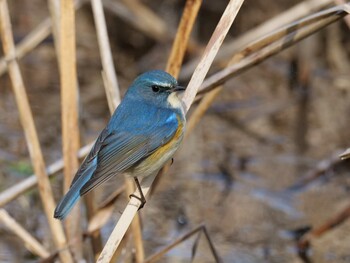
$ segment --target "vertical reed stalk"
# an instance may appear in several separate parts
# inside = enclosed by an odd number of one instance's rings
[[[15,46],[14,44],[12,30],[7,2],[6,0],[0,0],[0,30],[4,52],[4,55],[12,59],[8,63],[9,72],[19,112],[21,123],[23,127],[27,144],[35,173],[38,178],[39,191],[43,205],[45,213],[47,217],[52,235],[56,248],[60,251],[59,255],[62,262],[72,262],[72,258],[68,250],[65,249],[67,243],[61,223],[53,218],[53,213],[55,208],[55,204],[50,183],[46,173],[44,160],[33,118],[28,99],[19,66],[15,58]]]
[[[64,165],[64,192],[68,191],[74,176],[78,168],[78,162],[77,153],[79,149],[79,137],[78,114],[78,94],[76,68],[75,28],[75,12],[73,0],[62,0],[60,3],[60,12],[59,43],[61,92],[62,129],[63,153]],[[72,246],[72,250],[77,261],[83,259],[82,250],[82,233],[80,223],[80,217],[79,206],[76,206],[67,218],[65,224],[69,242]]]

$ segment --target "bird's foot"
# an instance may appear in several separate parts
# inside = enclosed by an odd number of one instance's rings
[[[142,196],[140,197],[134,194],[130,194],[129,197],[129,198],[133,197],[139,200],[141,203],[138,209],[139,210],[143,208],[146,202],[146,198],[145,200],[144,196]]]

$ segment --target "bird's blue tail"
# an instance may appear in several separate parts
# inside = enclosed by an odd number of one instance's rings
[[[84,171],[72,185],[68,192],[66,194],[61,200],[57,206],[54,212],[54,218],[60,219],[60,220],[64,219],[73,207],[80,197],[80,191],[83,186],[90,180],[96,167],[96,166],[95,162],[94,164]]]

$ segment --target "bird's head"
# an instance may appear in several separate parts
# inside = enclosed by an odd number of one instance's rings
[[[161,70],[153,70],[144,73],[137,77],[127,92],[127,96],[131,96],[135,99],[142,100],[160,107],[168,107],[177,108],[181,107],[181,100],[177,97],[176,92],[185,90],[185,88],[178,85],[177,81],[174,77],[167,73]]]

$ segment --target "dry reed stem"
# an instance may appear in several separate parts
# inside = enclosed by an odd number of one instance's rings
[[[342,159],[340,160],[344,160],[350,158],[350,148],[347,149],[341,154],[338,156]]]
[[[281,38],[250,54],[249,48],[258,45],[256,42],[246,47],[241,53],[244,57],[238,62],[224,69],[213,75],[204,81],[199,90],[200,94],[207,92],[224,83],[230,78],[259,63],[271,56],[283,50],[310,35],[318,31],[324,27],[340,19],[349,13],[349,4],[335,7],[317,13],[295,22],[265,37],[273,40],[275,39],[273,35],[283,36]],[[305,24],[304,28],[298,28],[298,23]],[[315,22],[312,24],[308,24],[307,20]],[[265,38],[258,41],[266,43]],[[284,31],[284,35],[280,33]],[[317,21],[317,16],[320,20]]]
[[[350,16],[345,16],[344,19],[345,22],[349,28],[350,30]],[[341,5],[346,4],[346,1],[344,0],[333,0],[336,4]]]
[[[113,112],[116,105],[120,104],[120,96],[118,83],[110,45],[109,40],[103,7],[101,0],[91,0],[91,2],[94,19],[97,35],[97,37],[100,53],[102,64],[102,75],[107,97],[109,107]],[[97,229],[92,235],[92,241],[95,258],[96,260],[102,249],[102,245],[99,231]],[[95,212],[94,192],[91,192],[86,199],[87,203],[88,217],[89,221],[94,216]]]
[[[60,4],[59,0],[48,0],[48,5],[50,13],[51,21],[51,29],[54,41],[54,43],[56,54],[56,56],[58,63],[60,69],[60,57],[61,59],[60,52],[60,35],[59,31],[60,25]]]
[[[0,220],[4,225],[6,227],[23,241],[26,248],[34,254],[40,256],[38,257],[44,258],[48,257],[50,254],[40,243],[40,242],[36,240],[33,236],[18,223],[3,209],[0,209]]]
[[[49,180],[46,174],[44,161],[37,134],[27,95],[25,89],[19,66],[16,60],[14,59],[8,62],[9,72],[19,112],[21,121],[24,131],[31,159],[33,164],[34,170],[38,178],[39,191],[43,205],[49,224],[53,239],[58,250],[60,250],[60,256],[62,262],[72,262],[72,258],[68,250],[62,250],[66,245],[66,240],[61,223],[52,217],[55,205]],[[5,56],[15,57],[15,48],[7,3],[5,0],[0,0],[0,9],[1,37]]]
[[[233,53],[260,37],[262,37],[266,34],[296,20],[308,15],[312,12],[319,10],[332,3],[333,0],[307,0],[309,1],[304,1],[292,7],[278,15],[257,26],[238,37],[233,39],[233,40],[223,44],[222,47],[218,53],[213,64],[221,63],[231,57]],[[189,78],[199,61],[199,58],[195,58],[184,66],[181,74],[181,78]]]
[[[73,0],[60,0],[60,10],[55,13],[60,14],[59,25],[59,52],[60,57],[59,61],[60,71],[61,93],[62,130],[63,157],[64,163],[64,192],[66,193],[69,189],[72,181],[79,165],[76,154],[79,149],[79,139],[78,110],[79,94],[77,84],[76,59],[75,34],[75,12]],[[71,250],[76,260],[79,261],[83,258],[82,249],[82,232],[80,222],[80,212],[79,205],[76,205],[65,221],[66,230],[69,244],[71,245]]]
[[[116,15],[149,37],[157,41],[163,41],[167,39],[167,29],[166,25],[163,20],[153,13],[153,11],[149,10],[147,6],[143,6],[141,11],[136,8],[131,4],[128,7],[124,6],[128,3],[126,2],[123,4],[117,1],[107,0],[103,0],[103,6]],[[140,1],[137,5],[141,5]],[[147,20],[150,16],[151,20]],[[139,18],[138,15],[142,15]]]
[[[38,180],[37,176],[34,174],[23,180],[19,182],[7,189],[0,193],[0,207],[1,207],[12,201],[27,191],[28,191],[34,188],[38,184]],[[54,176],[58,172],[63,169],[64,165],[63,159],[60,159],[55,162],[47,167],[46,170],[46,174],[50,177]],[[92,147],[93,143],[89,143],[91,144],[86,145],[79,150],[77,154],[78,158],[82,158],[86,156],[89,152]]]
[[[203,231],[205,237],[208,242],[209,247],[215,260],[215,262],[222,262],[216,251],[212,241],[209,235],[205,226],[205,225],[202,224],[197,227],[180,237],[170,244],[165,247],[160,251],[147,258],[144,263],[151,263],[159,261],[165,254],[178,245],[191,237],[198,232]]]
[[[201,79],[203,80],[215,55],[230,27],[236,15],[231,15],[237,13],[243,1],[236,1],[232,0],[229,3],[213,34],[211,39],[208,44],[209,48],[207,47],[203,56],[204,58],[195,73],[195,81],[192,81],[192,86],[187,87],[187,91],[190,95],[186,101],[188,109],[192,102],[196,92],[201,83]],[[129,202],[108,240],[97,262],[110,262],[111,258],[118,247],[121,241],[140,205],[140,200],[132,197]],[[151,185],[156,175],[146,177],[141,183],[142,192],[147,196]],[[138,194],[137,191],[133,194]],[[187,44],[186,42],[181,44]],[[210,60],[207,63],[206,60]]]
[[[199,104],[191,115],[191,117],[187,125],[187,128],[188,132],[185,137],[185,138],[189,136],[189,135],[196,126],[201,119],[212,104],[217,96],[218,96],[223,89],[223,85],[221,85],[210,91],[206,94],[204,96],[201,100]],[[228,64],[228,66],[238,62],[238,61],[244,57],[240,53],[234,55],[231,59]]]
[[[100,0],[91,0],[91,4],[92,6],[95,24],[97,33],[97,37],[100,51],[103,70],[105,73],[105,77],[108,84],[109,89],[111,93],[110,96],[113,100],[113,105],[118,105],[120,101],[119,87],[118,86],[117,77],[115,73],[115,66],[114,66],[112,54],[108,36],[106,24],[105,17],[102,4]]]
[[[183,99],[183,101],[186,107],[186,111],[188,111],[195,98],[196,94],[204,79],[219,49],[239,10],[244,1],[245,0],[231,0],[228,4],[213,34],[211,38],[208,43],[203,55],[194,72],[188,85],[185,93]]]
[[[185,139],[187,139],[190,135],[196,126],[199,121],[204,115],[207,110],[213,102],[217,96],[221,92],[223,87],[221,86],[212,90],[206,94],[205,95],[202,99],[199,104],[193,112],[190,117],[188,123],[187,121]]]
[[[144,261],[145,255],[143,242],[142,235],[142,229],[141,225],[140,214],[137,213],[132,220],[130,229],[127,231],[131,231],[133,239],[135,250],[135,262],[137,263],[141,263]],[[134,186],[134,182],[129,178],[125,177],[125,183],[124,183],[126,188],[125,195],[126,193],[126,198],[129,198],[130,194],[132,194],[135,190]]]
[[[89,235],[90,233],[99,229],[109,220],[112,215],[112,212],[114,208],[114,204],[116,201],[126,189],[126,188],[125,184],[124,184],[112,193],[100,204],[99,203],[97,211],[94,215],[89,222],[87,229],[87,234]]]
[[[345,222],[350,216],[350,204],[349,204],[339,213],[338,213],[330,218],[320,226],[312,228],[309,232],[300,239],[297,244],[299,251],[303,251],[305,254],[308,247],[309,249],[310,244],[313,240],[318,238],[337,226]]]
[[[166,71],[177,79],[181,66],[187,47],[188,46],[181,43],[188,43],[191,32],[200,7],[202,3],[202,0],[187,0],[184,9],[178,29],[176,36],[173,43],[173,47],[169,56],[168,61],[166,67]]]

